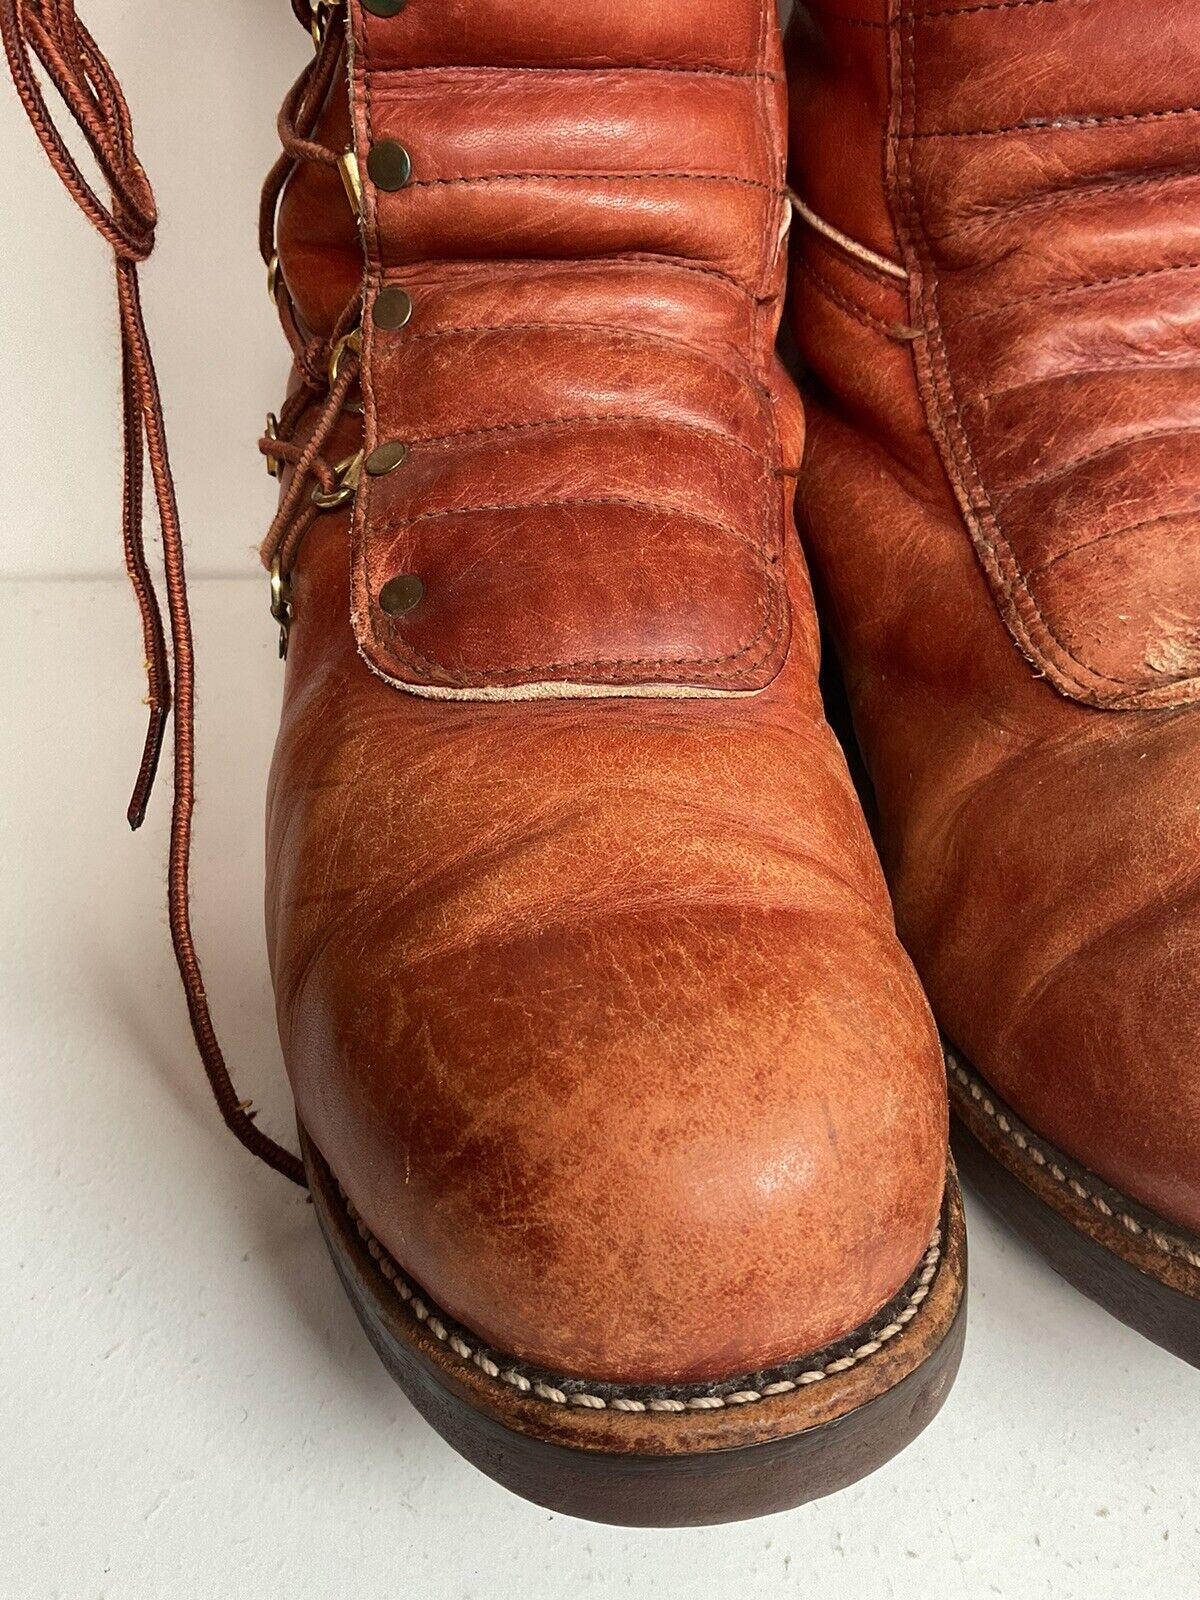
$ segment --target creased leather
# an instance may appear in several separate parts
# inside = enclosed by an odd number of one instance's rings
[[[904,0],[891,38],[891,196],[902,256],[912,275],[911,320],[926,332],[915,353],[928,420],[1002,614],[1024,652],[1064,693],[1102,706],[1175,705],[1200,695],[1200,384],[1200,174],[1195,169],[1200,93],[1195,7],[1184,0],[1133,6],[1110,0],[1018,6],[929,7],[924,0]]]
[[[1109,1182],[1184,1227],[1200,1228],[1200,720],[1187,682],[1129,660],[1139,685],[1122,710],[1097,708],[1018,652],[967,530],[929,403],[921,301],[807,229],[796,238],[789,313],[813,381],[799,511],[804,540],[846,675],[856,726],[880,808],[879,834],[900,928],[946,1033],[1027,1123]],[[1122,106],[1182,101],[1200,58],[1200,31],[1193,10],[1165,4],[1126,10],[1099,0],[1083,5],[938,7],[898,30],[881,4],[839,4],[800,18],[790,44],[793,185],[834,226],[896,261],[902,252],[888,206],[889,129],[897,130],[894,67],[905,32],[941,73],[947,128],[992,126],[1032,116],[1106,118]],[[1187,328],[1187,306],[1169,273],[1059,294],[1064,278],[1102,241],[1082,190],[1105,170],[1103,235],[1117,258],[1162,259],[1177,247],[1188,213],[1160,180],[1160,157],[1105,123],[1091,143],[1037,145],[1056,154],[1037,180],[1050,199],[1033,201],[1029,163],[1008,164],[1006,135],[980,155],[971,139],[941,141],[943,164],[926,172],[921,204],[950,222],[943,247],[972,240],[949,292],[975,295],[976,318],[947,343],[955,361],[975,337],[974,393],[1000,388],[1037,341],[1090,367],[1102,356],[1085,332],[1142,363],[1145,338]],[[1134,543],[1117,536],[1095,544],[1095,566],[1058,562],[1073,624],[1097,651],[1120,620],[1144,643],[1148,617],[1177,581],[1194,607],[1195,527],[1159,521]],[[1197,449],[1182,433],[1067,472],[1068,489],[1036,535],[1082,552],[1130,501],[1174,508],[1197,480]],[[1052,385],[1031,387],[1008,446],[1026,475],[1075,455],[1145,430],[1147,385],[1130,372],[1077,407]],[[998,191],[1015,182],[1026,206],[1011,226],[1039,217],[1036,253],[982,202],[972,232],[957,197]],[[1054,287],[1028,309],[1000,306],[1024,273],[1030,291]],[[1145,211],[1128,162],[1143,162],[1158,212]],[[1175,387],[1166,422],[1186,425],[1192,396]],[[833,137],[840,107],[854,107],[851,139]],[[980,275],[986,258],[998,305],[985,309]]]
[[[367,266],[362,383],[368,448],[396,438],[415,446],[409,469],[361,487],[355,519],[353,605],[358,642],[376,672],[412,692],[468,698],[561,692],[747,693],[764,688],[786,659],[791,621],[779,565],[785,532],[773,475],[782,465],[769,397],[754,368],[785,267],[779,66],[765,35],[732,64],[697,63],[694,51],[598,65],[584,39],[536,67],[499,67],[486,57],[497,18],[469,13],[447,24],[460,64],[426,65],[429,35],[355,10],[351,108],[364,187]],[[394,193],[369,184],[368,151],[382,138],[402,141],[412,157],[412,181]],[[387,580],[408,571],[422,577],[427,599],[413,614],[389,618],[378,603]],[[535,52],[546,22],[536,6],[505,15],[505,53]],[[414,314],[402,330],[379,329],[371,313],[380,290],[401,287],[411,296]],[[751,349],[723,337],[736,300],[751,306]],[[592,25],[611,40],[632,7]],[[421,264],[456,261],[452,277]]]
[[[389,260],[414,295],[412,332],[368,351],[369,438],[402,424],[409,462],[372,486],[368,514],[324,516],[304,538],[292,576],[292,640],[269,806],[268,930],[282,1042],[302,1121],[374,1234],[445,1310],[499,1350],[557,1371],[622,1381],[687,1380],[749,1372],[855,1328],[892,1296],[921,1256],[939,1214],[946,1160],[946,1091],[932,1018],[894,929],[881,874],[817,688],[818,630],[790,509],[804,426],[796,395],[772,356],[782,292],[774,243],[754,240],[764,278],[752,294],[663,236],[654,259],[594,251],[583,211],[556,248],[517,264],[496,221],[495,258]],[[605,102],[582,69],[679,64],[681,83],[746,75],[777,103],[779,60],[772,5],[730,0],[711,14],[628,2],[567,12],[550,4],[410,7],[388,24],[352,13],[390,66],[489,68],[510,146],[537,162],[539,126],[520,124],[503,80],[553,68],[557,121],[612,146]],[[401,635],[447,679],[473,671],[503,685],[585,642],[611,659],[733,650],[741,617],[765,605],[764,560],[787,595],[793,625],[752,695],[440,700],[399,689],[372,666],[408,672],[390,636],[366,662],[348,618],[387,570],[417,564],[435,597]],[[291,300],[327,317],[346,269],[345,201],[307,175],[284,203],[279,249]],[[669,92],[660,73],[618,119],[649,117],[664,170],[693,159],[691,123],[663,118]],[[469,159],[460,107],[434,96],[412,144]],[[758,117],[755,90],[732,141],[779,169],[782,135]],[[608,202],[630,235],[654,222],[628,194]],[[353,448],[358,419],[345,417],[333,454]],[[696,215],[707,239],[725,224]]]

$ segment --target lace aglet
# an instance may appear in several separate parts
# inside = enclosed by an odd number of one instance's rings
[[[126,814],[131,831],[138,832],[145,820],[160,761],[169,710],[169,705],[152,703],[142,757],[133,791]]]

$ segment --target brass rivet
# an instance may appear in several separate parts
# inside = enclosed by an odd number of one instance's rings
[[[396,331],[406,326],[412,316],[413,308],[412,300],[405,290],[399,287],[388,287],[381,290],[374,301],[372,313],[373,322],[379,328],[390,331]]]
[[[387,615],[394,616],[402,615],[414,609],[424,597],[424,585],[420,578],[413,574],[401,574],[388,581],[380,591],[379,600],[380,607]]]
[[[363,0],[363,8],[370,14],[379,17],[388,18],[398,15],[405,7],[407,0]]]
[[[404,464],[409,454],[408,445],[404,441],[395,440],[382,443],[366,458],[365,467],[368,474],[372,476],[384,476]]]
[[[385,139],[374,144],[369,152],[367,160],[367,172],[372,182],[381,190],[393,192],[403,189],[410,181],[412,174],[412,162],[408,150],[398,141]]]

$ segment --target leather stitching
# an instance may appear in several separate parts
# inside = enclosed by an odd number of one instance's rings
[[[998,501],[1005,502],[1018,494],[1065,476],[1081,468],[1127,448],[1162,440],[1191,437],[1199,430],[1196,426],[1181,428],[1173,428],[1148,431],[1117,440],[1028,480],[1015,484],[996,497]]]
[[[1041,575],[1061,561],[1116,538],[1158,524],[1200,517],[1200,507],[1193,506],[1170,512],[1163,512],[1105,532],[1059,553],[1031,570],[1029,577]],[[1177,681],[1185,681],[1194,674],[1188,670],[1177,675]]]
[[[1147,1240],[1163,1254],[1180,1259],[1200,1270],[1200,1250],[1154,1226],[1143,1223],[1120,1204],[1120,1192],[1096,1179],[1077,1163],[1068,1163],[1091,1182],[1085,1182],[1067,1170],[1056,1147],[1038,1137],[1012,1113],[1000,1109],[978,1079],[962,1065],[954,1051],[946,1049],[946,1058],[951,1078],[966,1090],[973,1104],[995,1124],[998,1130],[1023,1156],[1109,1219],[1115,1220],[1130,1234]],[[1102,1187],[1112,1196],[1111,1201],[1099,1192]]]
[[[979,3],[962,7],[941,7],[914,13],[912,18],[914,22],[974,15],[987,12],[1055,4],[1060,0],[987,0],[987,3]],[[819,7],[813,7],[820,20],[871,29],[886,30],[889,22],[850,17],[844,14],[825,11]]]
[[[996,517],[966,432],[949,367],[938,301],[938,275],[916,194],[910,149],[903,163],[902,186],[908,215],[913,225],[913,246],[923,271],[913,278],[913,293],[924,309],[917,321],[930,332],[922,347],[929,351],[933,430],[941,442],[943,458],[957,492],[974,517],[978,542],[990,557],[1031,645],[1036,643],[1035,630],[1040,630],[1054,665],[1074,691],[1088,693],[1088,679],[1122,689],[1137,687],[1098,671],[1074,655],[1047,620]],[[907,109],[902,112],[901,143],[910,144],[915,135],[902,127],[908,116],[917,121],[916,35],[911,16],[902,19],[902,102],[907,99]],[[1086,676],[1082,680],[1063,665],[1064,658]],[[930,288],[928,310],[924,311],[926,277]],[[1021,598],[1032,617],[1021,616]],[[963,474],[963,466],[971,476],[969,485]],[[953,424],[955,444],[952,440],[948,422]]]
[[[509,674],[560,673],[576,670],[624,671],[633,668],[709,667],[725,665],[748,655],[762,642],[774,620],[777,625],[762,653],[768,657],[782,633],[784,613],[780,600],[778,580],[768,570],[774,563],[760,547],[725,524],[681,508],[652,502],[611,496],[492,504],[422,513],[398,522],[398,527],[460,516],[550,508],[617,507],[650,511],[658,515],[678,517],[708,526],[746,546],[767,570],[767,600],[761,612],[761,621],[754,635],[734,651],[714,657],[596,659],[505,664],[485,669],[450,669],[403,641],[404,652],[422,676],[429,677],[431,669],[458,683],[485,683]],[[718,679],[728,679],[737,673],[711,674]]]
[[[1008,125],[966,130],[933,129],[913,131],[905,136],[911,139],[992,137],[1014,133],[1037,133],[1078,130],[1125,124],[1138,124],[1200,114],[1200,106],[1167,107],[1158,111],[1050,119],[1032,119]]]
[[[759,645],[775,617],[775,627],[764,651],[764,660],[774,650],[786,627],[787,609],[778,578],[769,576],[761,623],[755,635],[736,651],[726,656],[697,661],[687,658],[677,661],[635,660],[615,663],[577,662],[540,666],[537,670],[556,673],[574,670],[594,670],[601,667],[619,670],[635,667],[712,666],[739,659]],[[732,376],[741,377],[758,397],[775,443],[773,458],[778,462],[780,454],[777,429],[766,384],[746,367],[739,373],[732,372],[708,352],[695,349],[682,341],[652,335],[588,324],[551,323],[540,326],[555,330],[574,327],[647,343],[672,346],[706,359]],[[364,576],[367,570],[366,541],[372,486],[369,480],[360,490],[355,516],[356,532],[351,551],[352,568],[357,568],[361,553]],[[368,423],[373,422],[375,411],[374,387],[371,378],[374,339],[366,304],[370,274],[368,269],[364,291],[364,330],[363,387]],[[381,71],[370,64],[368,39],[370,30],[362,28],[363,104],[368,139],[374,140],[374,84]],[[414,657],[453,682],[487,682],[510,672],[528,672],[535,669],[515,667],[502,668],[486,673],[450,673],[443,667],[407,648],[406,655]],[[509,324],[494,328],[452,329],[412,335],[407,342],[413,343],[458,332],[508,331],[515,328],[535,329],[539,324]],[[375,262],[380,263],[378,213],[371,197],[364,226]],[[758,72],[752,74],[719,72],[721,76],[756,79],[759,97],[763,92],[763,80],[781,82],[783,74]],[[777,559],[739,534],[733,536],[750,547],[767,572]],[[758,59],[761,65],[767,31],[766,6],[761,26]],[[709,675],[717,681],[727,681],[744,673],[744,666],[737,671]],[[779,205],[783,202],[782,168],[779,164]],[[402,69],[407,77],[414,71],[434,71],[446,76],[440,69]],[[770,515],[770,498],[768,494],[764,509],[766,516]],[[661,515],[664,507],[649,506]],[[372,623],[371,630],[378,644],[378,636]],[[501,68],[496,71],[534,70]],[[352,593],[356,574],[352,569]],[[673,71],[691,69],[669,68]],[[420,676],[430,676],[426,670]],[[691,515],[680,511],[674,514]]]
[[[388,94],[387,79],[395,77],[411,78],[421,75],[432,75],[447,79],[485,74],[556,76],[581,75],[592,78],[606,74],[618,77],[629,74],[666,73],[687,76],[728,78],[733,80],[783,82],[786,75],[780,72],[756,70],[750,71],[704,66],[687,67],[668,63],[598,63],[592,66],[526,65],[480,65],[448,67],[435,65],[413,66],[384,65],[372,68],[372,75],[377,81],[382,79],[382,94]]]
[[[1155,186],[1181,181],[1194,181],[1200,178],[1200,172],[1195,168],[1176,168],[1148,174],[1139,173],[1109,177],[1064,191],[1050,191],[1029,196],[1023,200],[1002,205],[963,219],[958,226],[962,228],[989,228],[998,219],[1004,221],[1043,210],[1056,210],[1062,206],[1096,200],[1102,201],[1110,195],[1141,187]]]
[[[632,183],[661,181],[725,183],[764,191],[773,195],[781,192],[776,186],[760,180],[722,173],[663,171],[648,170],[627,172],[547,171],[517,173],[511,172],[415,180],[406,185],[399,195],[415,189],[545,181],[582,182],[627,182]]]
[[[463,1338],[470,1331],[446,1319],[416,1288],[368,1228],[340,1185],[334,1180],[348,1220],[364,1244],[379,1273],[417,1321],[458,1358],[522,1394],[560,1406],[639,1413],[675,1413],[718,1410],[777,1398],[849,1370],[883,1350],[911,1324],[928,1298],[943,1260],[942,1229],[938,1228],[900,1295],[890,1302],[889,1315],[881,1326],[866,1322],[849,1335],[796,1362],[742,1375],[719,1384],[663,1385],[604,1384],[548,1374]],[[864,1331],[868,1336],[862,1343],[854,1343]],[[832,1352],[842,1347],[846,1353],[833,1357]]]
[[[445,434],[428,436],[414,435],[408,441],[411,445],[432,447],[453,444],[463,440],[497,435],[615,423],[626,424],[645,424],[658,427],[682,429],[738,448],[767,465],[771,464],[767,454],[728,432],[712,427],[668,417],[657,417],[645,412],[608,412],[571,415],[520,423],[510,423],[456,430]]]
[[[795,264],[823,295],[848,315],[874,331],[881,334],[893,342],[903,344],[921,336],[919,330],[906,330],[879,317],[843,293],[821,276],[807,261],[798,258]]]
[[[614,327],[601,324],[572,321],[530,321],[493,324],[463,325],[411,334],[404,341],[407,345],[461,335],[539,331],[580,331],[600,334],[615,340],[650,344],[683,351],[724,371],[736,380],[747,382],[761,398],[769,399],[768,392],[760,380],[755,378],[745,363],[728,366],[711,352],[670,336]]]
[[[1005,302],[989,305],[959,314],[957,321],[960,325],[1010,310],[1059,298],[1063,298],[1093,290],[1119,286],[1173,273],[1200,270],[1200,263],[1179,263],[1171,265],[1146,269],[1049,288]]]

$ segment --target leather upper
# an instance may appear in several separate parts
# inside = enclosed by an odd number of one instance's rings
[[[1113,1184],[1187,1228],[1200,1228],[1200,730],[1195,704],[1200,542],[1196,521],[1195,389],[1187,365],[1197,326],[1191,242],[1200,213],[1185,151],[1200,72],[1200,30],[1193,7],[1165,3],[1133,8],[1098,0],[1025,5],[886,6],[837,3],[802,16],[791,44],[793,183],[820,224],[797,234],[792,288],[793,324],[813,379],[800,507],[808,551],[844,665],[857,729],[879,801],[881,841],[900,926],[945,1031],[1026,1122]]]
[[[346,415],[333,453],[402,439],[408,460],[307,532],[292,577],[291,654],[269,806],[268,927],[282,1041],[302,1121],[372,1231],[446,1312],[500,1350],[559,1372],[632,1382],[729,1376],[801,1354],[856,1327],[894,1296],[925,1250],[941,1205],[946,1156],[944,1080],[930,1014],[895,934],[882,878],[817,688],[817,622],[789,511],[804,429],[797,398],[772,357],[784,277],[780,58],[772,5],[730,0],[707,12],[626,1],[579,9],[475,2],[370,17],[354,2],[351,108],[367,203],[356,271],[365,300],[362,420]],[[280,256],[291,303],[316,333],[335,323],[357,243],[334,173],[300,169],[280,210]],[[377,137],[402,139],[413,155],[412,188],[371,197],[367,158]],[[378,330],[371,310],[381,290],[401,284],[413,301],[406,327]],[[378,604],[383,585],[402,572],[421,578],[425,597],[400,617]],[[337,90],[321,134],[332,145],[351,120]]]
[[[450,60],[431,65],[432,32],[354,10],[352,103],[365,200],[364,395],[367,449],[397,438],[411,447],[405,473],[362,484],[356,509],[353,602],[358,641],[375,670],[417,692],[462,697],[542,693],[556,683],[593,693],[661,686],[682,694],[761,690],[780,670],[791,624],[781,571],[784,519],[771,469],[775,421],[760,369],[784,270],[780,81],[758,36],[714,59],[682,25],[665,33],[630,3],[600,12],[569,39],[534,6],[446,21]],[[368,154],[382,140],[402,141],[412,161],[411,181],[395,192],[369,182]],[[422,573],[428,601],[411,616],[387,617],[377,598],[395,572]],[[377,326],[377,296],[400,289],[410,297],[412,317],[398,332]],[[558,48],[535,69],[530,63],[549,35]]]

